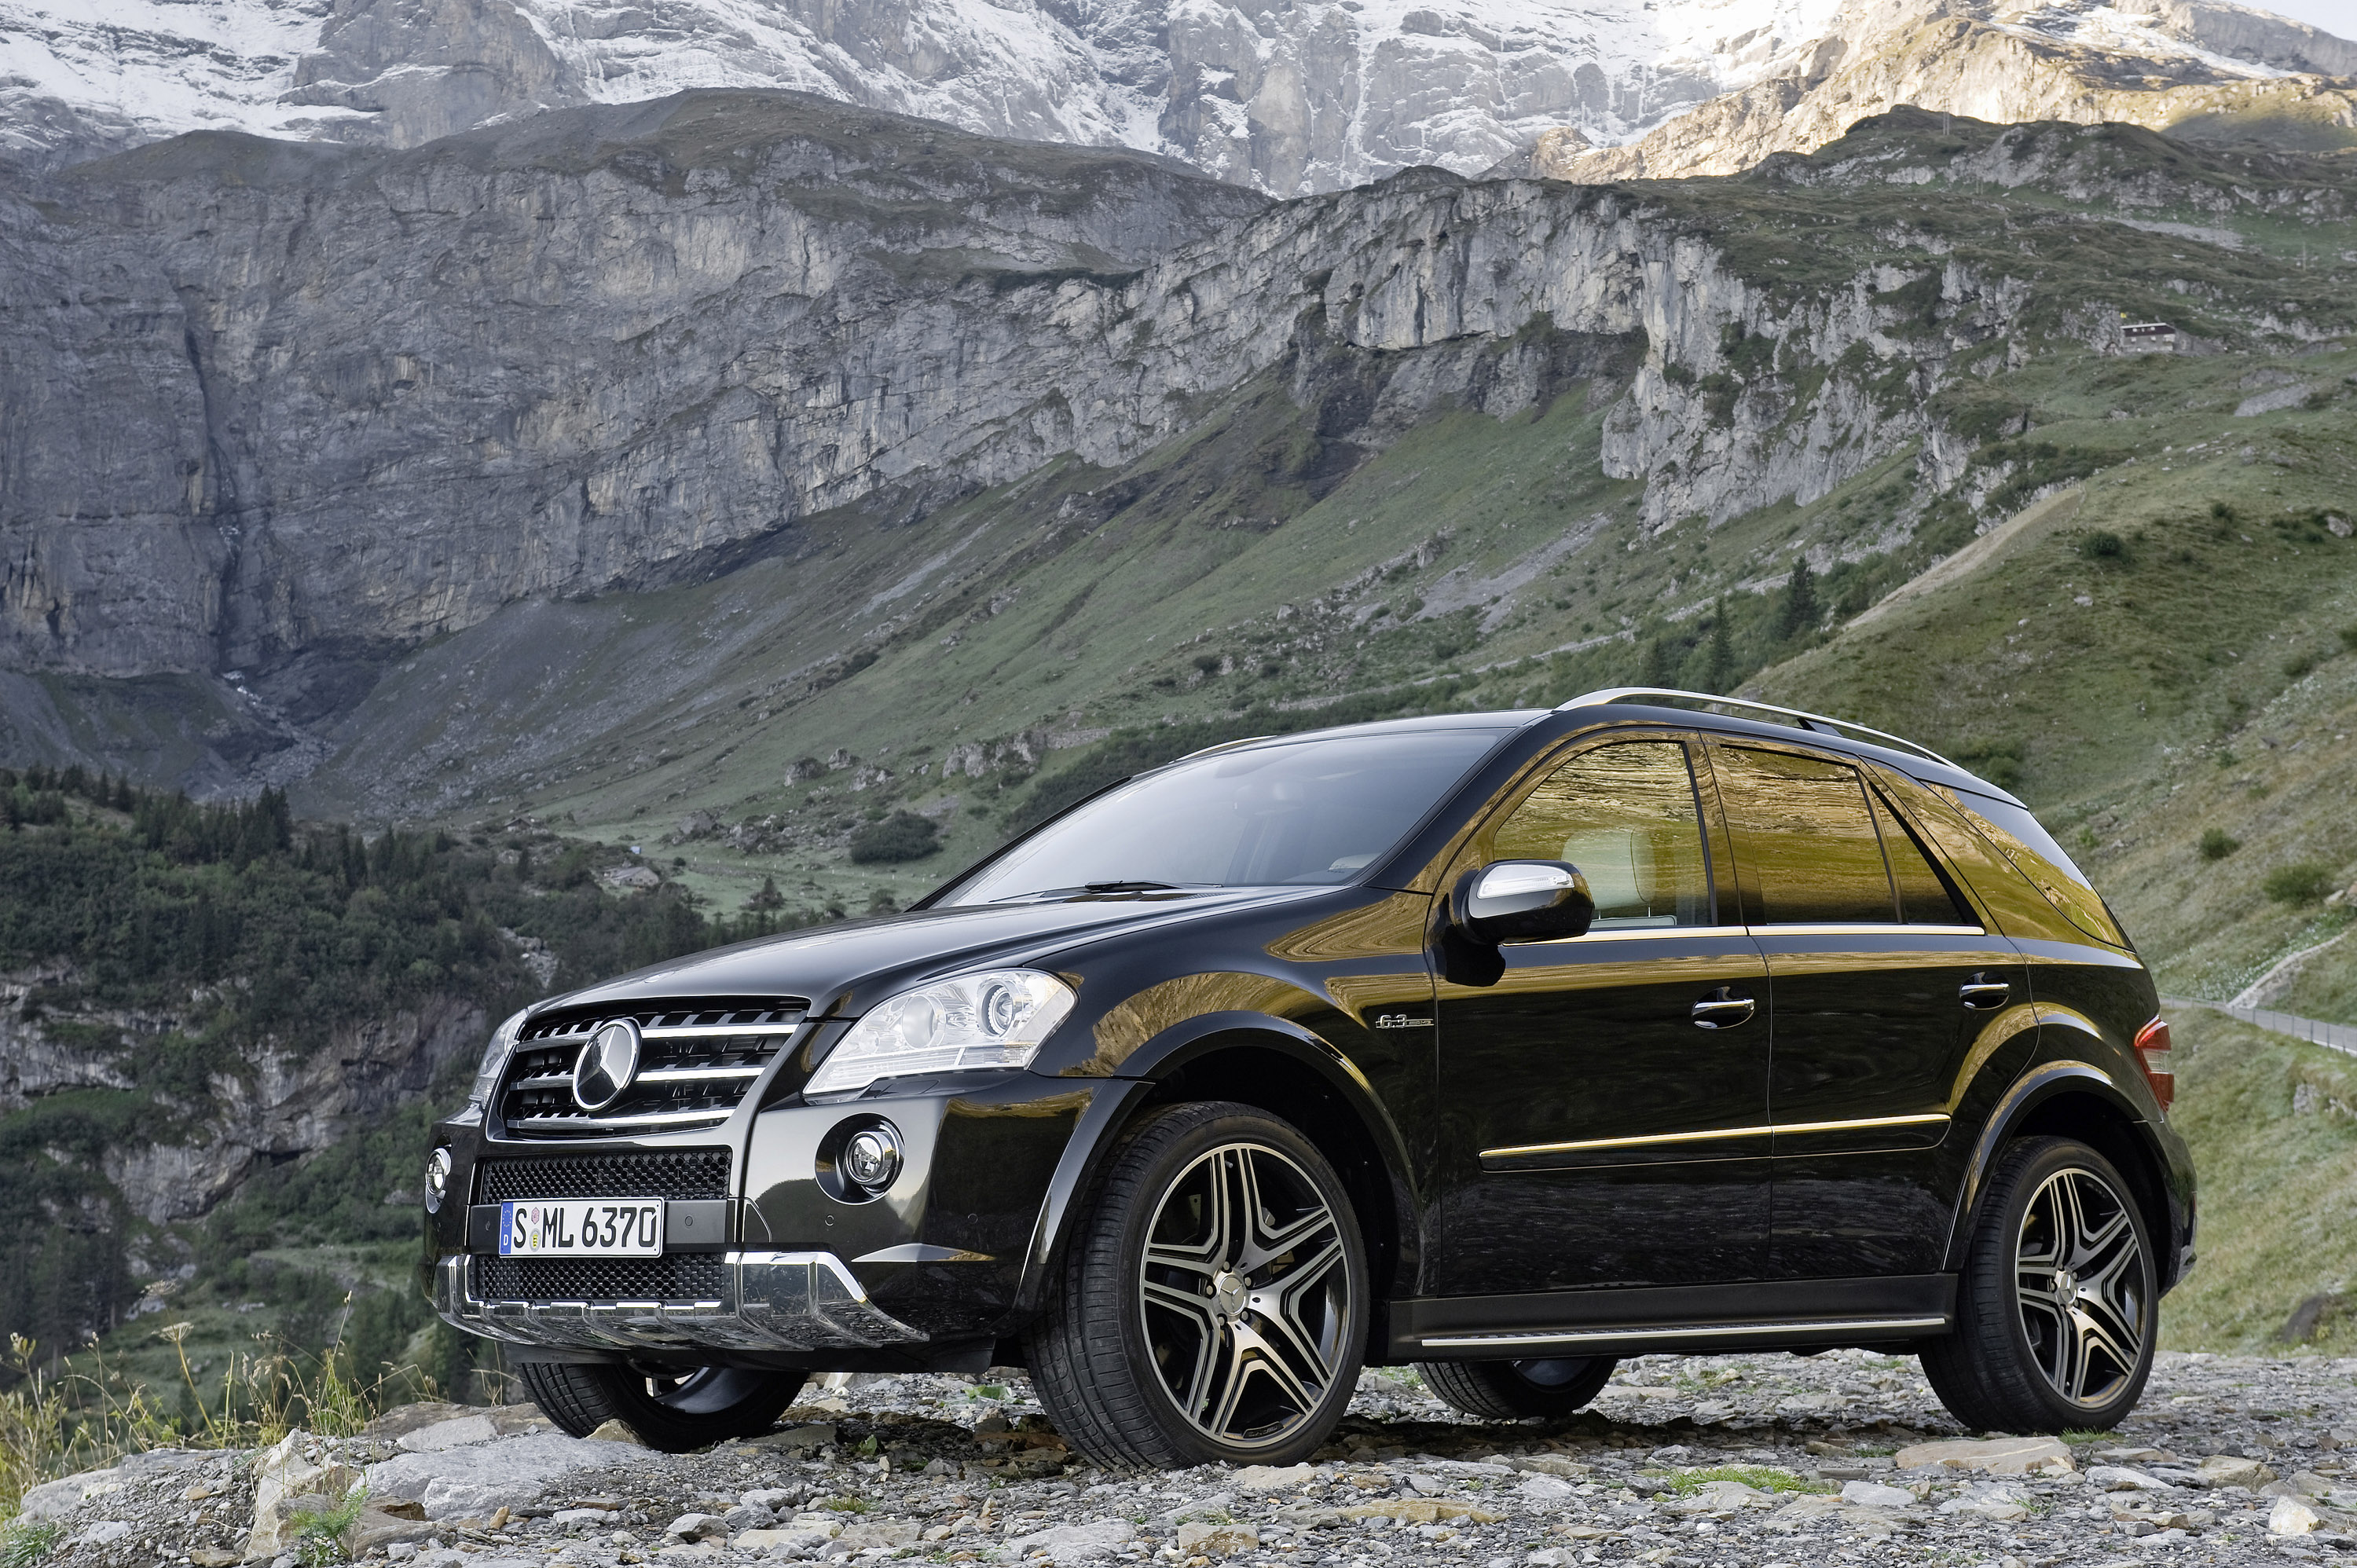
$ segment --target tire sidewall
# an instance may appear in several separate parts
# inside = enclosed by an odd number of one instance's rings
[[[1353,1396],[1369,1326],[1368,1269],[1355,1210],[1338,1174],[1312,1143],[1285,1122],[1238,1107],[1203,1119],[1150,1152],[1135,1143],[1123,1157],[1143,1156],[1135,1174],[1142,1201],[1121,1218],[1121,1342],[1125,1363],[1138,1383],[1146,1408],[1171,1447],[1189,1456],[1186,1463],[1292,1464],[1321,1446]],[[1335,1376],[1311,1415],[1284,1441],[1250,1448],[1218,1443],[1191,1424],[1168,1393],[1155,1362],[1136,1289],[1151,1224],[1176,1179],[1211,1149],[1238,1143],[1259,1143],[1285,1155],[1308,1175],[1333,1213],[1342,1244],[1349,1316]]]
[[[2112,1163],[2089,1144],[2057,1138],[2032,1149],[2009,1174],[2009,1184],[1983,1227],[1981,1273],[1985,1286],[2000,1284],[2005,1341],[2014,1359],[2018,1379],[2050,1415],[2050,1430],[2109,1429],[2128,1413],[2140,1398],[2153,1362],[2158,1329],[2158,1277],[2148,1225],[2136,1190]],[[2040,1370],[2017,1297],[2014,1284],[2021,1227],[2032,1199],[2052,1176],[2073,1168],[2099,1177],[2123,1203],[2136,1237],[2145,1319],[2137,1365],[2112,1397],[2098,1406],[2072,1402],[2055,1390]]]

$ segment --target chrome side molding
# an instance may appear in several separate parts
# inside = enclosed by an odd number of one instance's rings
[[[1414,1342],[1427,1350],[1497,1351],[1501,1358],[1517,1351],[1545,1349],[1604,1349],[1638,1343],[1674,1343],[1696,1340],[1806,1339],[1861,1336],[1911,1337],[1942,1334],[1951,1326],[1951,1318],[1943,1315],[1861,1318],[1825,1318],[1782,1322],[1739,1322],[1668,1326],[1531,1330],[1426,1336]]]

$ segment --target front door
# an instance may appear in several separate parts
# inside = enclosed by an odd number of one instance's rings
[[[1491,986],[1439,983],[1437,1057],[1444,1163],[1429,1294],[1458,1296],[1723,1283],[1760,1277],[1768,1223],[1766,1108],[1770,1036],[1764,962],[1749,935],[1717,912],[1704,790],[1697,788],[1693,741],[1669,733],[1584,744],[1480,833],[1453,875],[1496,859],[1569,860],[1585,873],[1598,909],[1592,931],[1576,940],[1504,944],[1504,974]]]
[[[2029,1000],[2020,958],[2002,938],[1986,931],[1887,800],[1851,762],[1790,747],[1730,740],[1713,744],[1712,757],[1750,925],[1769,963],[1774,1013],[1770,1106],[1775,1160],[1775,1219],[1768,1273],[1778,1280],[1926,1274],[1940,1270],[1953,1215],[1958,1152],[1948,1136],[1971,1070]]]

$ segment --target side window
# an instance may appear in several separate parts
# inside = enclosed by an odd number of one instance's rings
[[[2027,810],[1985,796],[1950,789],[1943,791],[2067,919],[2082,930],[2111,945],[2125,949],[2130,946],[2083,873]]]
[[[1749,912],[1754,923],[1896,923],[1898,916],[1892,885],[1862,780],[1847,765],[1777,751],[1723,745],[1715,752],[1720,789],[1739,863],[1762,908]]]
[[[1578,754],[1559,768],[1500,825],[1493,841],[1496,858],[1566,860],[1583,871],[1598,907],[1595,929],[1696,926],[1712,923],[1710,884],[1704,854],[1697,799],[1684,745],[1674,740],[1612,743]]]
[[[1908,827],[1878,793],[1869,789],[1876,820],[1898,894],[1902,918],[1909,924],[1977,926],[1978,922],[1962,905]]]

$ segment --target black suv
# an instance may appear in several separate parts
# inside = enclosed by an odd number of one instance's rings
[[[705,952],[539,1004],[500,1027],[465,1111],[440,1124],[428,1174],[429,1260],[446,1319],[503,1342],[542,1409],[576,1434],[616,1417],[670,1449],[766,1430],[811,1371],[1028,1369],[1060,1432],[1108,1463],[1287,1462],[1316,1449],[1347,1405],[1362,1363],[1415,1363],[1440,1398],[1484,1418],[1564,1415],[1593,1398],[1622,1354],[1858,1347],[1919,1354],[1940,1397],[1975,1431],[2108,1427],[2139,1398],[2156,1343],[2158,1299],[2192,1262],[2194,1176],[2176,1133],[2155,985],[2102,899],[2018,800],[1918,746],[1839,721],[1688,693],[1621,689],[1554,709],[1400,720],[1222,746],[1123,782],[1003,848],[903,914]]]

